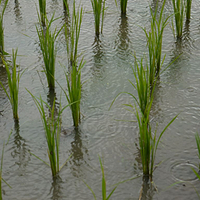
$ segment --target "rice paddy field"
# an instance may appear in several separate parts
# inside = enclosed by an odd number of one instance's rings
[[[52,178],[51,169],[37,158],[33,154],[48,162],[48,155],[44,129],[39,112],[28,90],[36,97],[40,97],[51,105],[55,96],[58,110],[61,98],[63,107],[68,104],[65,95],[58,84],[67,89],[66,78],[64,72],[68,72],[67,47],[63,28],[57,40],[57,53],[55,75],[56,82],[54,91],[49,92],[46,77],[43,69],[44,65],[36,28],[39,22],[37,13],[38,5],[38,0],[9,0],[4,16],[4,45],[5,51],[11,54],[13,49],[18,49],[17,63],[22,71],[26,69],[20,80],[19,89],[19,124],[14,123],[11,106],[8,98],[0,86],[0,154],[3,149],[3,142],[7,140],[11,131],[10,139],[5,147],[2,176],[11,187],[2,182],[2,199],[7,200],[85,200],[95,199],[85,183],[92,188],[98,199],[102,199],[101,182],[102,175],[98,154],[101,158],[104,168],[108,194],[113,190],[113,185],[125,180],[132,179],[120,184],[110,198],[114,200],[194,200],[199,198],[197,193],[200,193],[200,181],[193,172],[191,168],[198,170],[199,159],[195,138],[195,134],[200,132],[200,0],[192,0],[191,17],[190,23],[184,24],[182,40],[177,40],[172,27],[173,13],[173,5],[171,0],[166,0],[164,11],[165,16],[171,15],[163,35],[162,58],[166,53],[163,69],[178,56],[177,60],[161,74],[154,91],[154,99],[150,115],[151,117],[152,130],[157,129],[157,135],[178,114],[176,120],[171,124],[162,137],[157,150],[155,164],[158,165],[153,174],[153,183],[143,182],[137,120],[134,114],[126,110],[122,104],[135,104],[129,95],[120,95],[109,110],[109,108],[116,95],[124,91],[129,92],[137,96],[137,92],[127,80],[134,81],[134,76],[131,68],[134,64],[134,53],[140,58],[145,55],[148,59],[148,51],[145,33],[142,28],[150,29],[150,6],[154,11],[157,0],[129,0],[127,6],[126,17],[121,17],[121,13],[114,0],[106,0],[103,32],[97,41],[95,37],[94,19],[91,2],[87,0],[76,1],[76,8],[80,4],[83,8],[83,15],[78,48],[78,54],[82,54],[86,63],[82,70],[81,78],[84,83],[82,87],[81,108],[81,122],[78,128],[74,129],[71,114],[69,107],[62,114],[62,120],[60,142],[60,166],[71,156],[69,160],[56,177]],[[54,12],[58,19],[52,23],[52,28],[61,28],[65,22],[63,0],[47,0],[47,16],[49,20]],[[8,88],[6,69],[0,66],[0,80],[7,90]],[[158,0],[158,12],[161,7],[163,0]],[[69,8],[71,14],[73,2],[69,1]],[[121,1],[117,1],[119,7]]]

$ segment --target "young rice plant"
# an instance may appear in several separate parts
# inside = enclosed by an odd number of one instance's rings
[[[39,38],[40,46],[42,52],[44,64],[45,65],[44,69],[47,79],[48,85],[50,89],[54,89],[55,85],[55,68],[56,54],[56,50],[55,43],[58,36],[62,28],[61,29],[57,31],[56,27],[53,33],[51,31],[51,26],[54,20],[54,14],[49,22],[46,17],[46,21],[47,21],[46,29],[43,29],[42,25],[39,26],[39,28],[36,26],[37,33]]]
[[[39,4],[40,16],[40,21],[43,27],[44,26],[45,26],[46,12],[46,0],[39,0]]]
[[[95,23],[95,32],[97,37],[99,37],[100,33],[100,22],[101,24],[101,34],[103,31],[103,26],[104,18],[105,4],[105,0],[91,0],[93,11],[95,21],[94,25]]]
[[[121,11],[121,15],[126,15],[127,3],[128,0],[120,0]]]
[[[18,98],[19,86],[19,82],[21,77],[24,72],[24,71],[20,74],[19,70],[17,73],[17,66],[16,62],[17,54],[17,49],[16,51],[12,50],[12,73],[10,72],[9,65],[4,60],[4,64],[6,69],[8,80],[9,90],[9,94],[6,90],[6,89],[0,81],[0,85],[4,88],[3,89],[7,96],[11,104],[13,112],[13,118],[17,121],[19,120],[18,113]]]

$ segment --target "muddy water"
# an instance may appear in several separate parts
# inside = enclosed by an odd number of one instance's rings
[[[0,153],[2,149],[3,140],[7,140],[9,133],[13,130],[8,144],[5,149],[3,171],[3,178],[12,186],[12,190],[3,183],[3,199],[11,200],[23,200],[48,199],[61,200],[68,199],[72,200],[93,199],[93,196],[82,180],[94,189],[97,199],[101,199],[101,172],[98,155],[102,157],[104,164],[108,190],[112,191],[112,185],[121,181],[140,175],[142,171],[141,160],[139,152],[138,133],[137,123],[130,120],[135,120],[134,116],[125,110],[121,104],[134,102],[128,96],[122,95],[117,99],[112,108],[108,110],[113,99],[120,91],[136,92],[129,83],[127,79],[134,80],[130,65],[134,62],[133,53],[136,51],[138,58],[147,52],[145,36],[140,26],[149,28],[150,18],[149,6],[154,7],[155,1],[141,1],[137,0],[128,2],[127,17],[121,19],[119,11],[116,7],[114,1],[108,0],[103,33],[100,37],[100,41],[95,41],[92,10],[90,1],[80,1],[84,8],[84,14],[79,44],[79,53],[82,52],[87,62],[83,70],[82,77],[83,81],[87,81],[83,86],[81,109],[84,116],[78,130],[73,130],[70,111],[66,110],[63,114],[60,154],[60,164],[62,165],[69,156],[73,155],[69,162],[61,171],[58,177],[52,179],[50,170],[47,166],[30,154],[31,152],[48,162],[47,147],[44,132],[38,111],[26,88],[37,96],[41,95],[44,100],[50,103],[55,96],[59,102],[61,90],[57,84],[54,94],[48,92],[45,74],[41,71],[43,63],[35,26],[38,22],[36,7],[39,3],[35,1],[15,0],[17,1],[9,1],[4,20],[5,34],[5,50],[10,53],[18,47],[18,62],[22,69],[27,69],[20,81],[19,106],[19,124],[13,123],[11,107],[6,96],[0,87],[0,134],[1,140]],[[194,188],[199,188],[200,184],[190,168],[196,166],[199,162],[195,140],[195,133],[199,132],[200,106],[200,70],[199,66],[200,60],[200,43],[199,10],[200,4],[199,0],[193,0],[190,25],[185,26],[183,40],[179,43],[173,36],[173,32],[170,26],[171,20],[165,31],[163,41],[163,55],[166,54],[165,67],[177,56],[181,54],[181,57],[162,74],[155,90],[155,97],[151,113],[152,125],[158,129],[158,134],[174,116],[179,114],[176,120],[168,129],[164,135],[157,151],[156,164],[161,163],[154,173],[154,187],[144,182],[141,176],[128,182],[119,185],[111,199],[120,200],[139,199],[141,187],[146,192],[142,199],[177,200],[199,199]],[[63,71],[67,71],[66,46],[63,32],[58,41],[58,52],[56,68],[56,78],[62,86],[67,87]],[[64,22],[62,0],[47,0],[47,10],[49,18],[55,11],[55,16],[60,17],[53,25],[61,28]],[[8,88],[5,69],[0,68],[0,79]],[[171,1],[167,0],[165,10],[166,15],[172,13]],[[62,93],[62,105],[67,105],[66,100]],[[168,187],[176,182],[182,182],[172,187]]]

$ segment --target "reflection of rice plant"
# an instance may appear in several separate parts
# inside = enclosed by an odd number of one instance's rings
[[[70,34],[66,24],[65,27],[65,35],[67,46],[67,50],[69,61],[70,59],[71,66],[76,65],[78,56],[78,46],[80,31],[82,20],[83,11],[82,7],[79,13],[79,8],[76,13],[75,2],[74,0],[73,7],[73,12],[70,29]]]
[[[38,99],[35,97],[28,91],[31,95],[40,113],[41,119],[42,120],[45,132],[46,139],[48,147],[48,151],[47,149],[50,165],[43,161],[46,164],[51,167],[52,175],[53,176],[55,176],[61,169],[66,163],[66,161],[64,164],[60,169],[59,164],[59,154],[60,140],[61,120],[61,115],[64,109],[69,106],[70,105],[68,105],[63,108],[61,108],[61,103],[57,115],[55,119],[55,100],[54,100],[52,108],[47,104],[49,103],[44,102],[41,97]],[[47,117],[45,111],[45,106],[49,109],[50,113],[50,118]]]
[[[12,56],[12,74],[9,69],[9,65],[4,61],[4,62],[6,69],[8,79],[9,91],[10,95],[6,90],[6,89],[0,81],[0,83],[3,88],[4,91],[9,99],[10,102],[12,107],[13,112],[13,116],[16,121],[18,121],[18,101],[19,83],[20,79],[23,73],[22,71],[21,75],[19,71],[17,73],[17,66],[16,61],[17,55],[17,51],[16,49],[15,53],[13,49]]]
[[[97,37],[99,36],[100,32],[100,22],[101,24],[101,34],[103,30],[104,15],[105,7],[105,0],[91,0],[93,11],[95,22],[95,32]]]
[[[172,0],[173,4],[174,12],[175,22],[176,30],[177,38],[181,38],[182,36],[183,29],[184,13],[185,15],[184,10],[184,0]]]
[[[39,37],[40,47],[42,51],[44,64],[45,65],[44,70],[46,75],[49,88],[52,89],[55,87],[55,81],[54,77],[55,73],[55,69],[56,51],[55,42],[62,28],[57,32],[57,31],[56,27],[53,33],[51,31],[51,26],[54,20],[54,14],[49,22],[46,17],[46,21],[47,21],[46,29],[43,29],[42,25],[41,24],[39,28],[36,26],[38,37]]]
[[[192,0],[186,0],[186,20],[190,20],[191,12],[191,8]]]
[[[151,28],[148,34],[145,28],[144,31],[146,35],[149,52],[149,56],[150,74],[150,84],[153,85],[153,83],[156,75],[157,76],[158,76],[160,72],[160,70],[165,59],[165,56],[162,61],[161,59],[162,49],[162,42],[164,29],[166,26],[169,18],[168,16],[165,20],[163,17],[163,12],[166,0],[164,0],[160,13],[158,20],[157,18],[157,14],[158,2],[154,13],[151,9],[151,18],[152,16],[151,23]]]
[[[0,55],[3,55],[5,53],[4,50],[4,33],[3,22],[3,18],[4,14],[8,1],[9,0],[6,0],[4,3],[3,9],[2,10],[0,14]],[[1,7],[2,0],[0,0],[0,5]]]
[[[46,12],[46,0],[39,0],[39,4],[40,16],[40,20],[42,25],[45,26]]]
[[[127,1],[129,0],[120,0],[121,10],[121,15],[126,15]]]

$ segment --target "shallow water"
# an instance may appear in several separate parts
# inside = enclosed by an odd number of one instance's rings
[[[50,94],[47,87],[46,78],[42,70],[43,61],[38,42],[37,34],[35,26],[38,22],[36,6],[38,1],[15,0],[9,2],[4,16],[5,39],[5,50],[10,53],[18,47],[18,62],[22,70],[27,69],[21,78],[19,98],[19,126],[13,123],[11,107],[6,96],[0,87],[0,134],[1,140],[0,152],[2,151],[3,141],[7,139],[11,130],[13,130],[8,144],[5,149],[3,168],[3,178],[12,186],[12,190],[3,183],[3,199],[12,200],[52,199],[56,200],[68,199],[72,200],[93,199],[93,195],[84,183],[83,179],[93,189],[99,200],[101,196],[101,172],[98,155],[102,157],[104,164],[108,190],[111,191],[115,183],[141,175],[142,171],[141,159],[139,154],[138,131],[137,122],[130,122],[136,118],[125,110],[121,104],[134,102],[127,96],[121,95],[109,111],[109,106],[114,98],[119,92],[126,91],[137,94],[128,81],[134,79],[130,65],[134,62],[133,53],[140,57],[147,52],[145,35],[139,26],[149,28],[150,18],[149,6],[155,6],[155,1],[144,1],[136,0],[128,2],[127,18],[121,18],[113,0],[106,1],[107,8],[104,25],[104,29],[99,42],[95,41],[92,9],[90,1],[80,1],[84,8],[84,13],[79,44],[79,53],[83,53],[86,63],[82,73],[82,80],[87,81],[83,86],[81,109],[84,116],[78,130],[73,130],[70,110],[66,110],[63,114],[60,154],[60,165],[72,154],[72,158],[55,179],[52,179],[50,168],[30,154],[31,152],[48,162],[47,147],[43,128],[38,111],[26,88],[37,96],[41,95],[44,100],[50,103],[55,95],[59,103],[61,89],[56,85],[55,94]],[[156,155],[156,164],[162,162],[156,169],[153,176],[154,186],[144,183],[141,176],[118,186],[111,199],[120,200],[133,200],[139,198],[141,187],[147,192],[142,199],[177,200],[199,199],[194,188],[199,188],[200,184],[191,169],[196,166],[199,162],[195,140],[195,133],[199,131],[200,109],[199,105],[200,99],[200,51],[199,0],[192,0],[191,23],[185,27],[182,43],[177,42],[173,35],[170,21],[165,30],[163,41],[163,55],[166,54],[165,67],[176,57],[181,54],[177,61],[162,74],[155,90],[155,98],[152,108],[151,117],[154,128],[158,123],[158,134],[176,114],[180,114],[163,136]],[[56,78],[61,85],[66,88],[66,83],[63,71],[67,71],[67,64],[65,38],[62,32],[58,42],[58,51],[56,71]],[[47,0],[47,6],[48,18],[55,12],[55,17],[61,17],[53,24],[59,28],[64,22],[62,0]],[[7,88],[5,68],[0,68],[0,79]],[[167,0],[165,10],[166,14],[172,14],[172,5],[170,0]],[[62,106],[67,105],[66,99],[62,93]],[[173,186],[174,182],[182,182]]]

